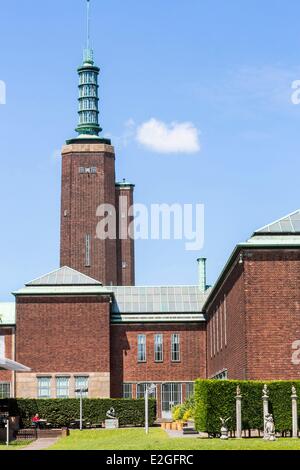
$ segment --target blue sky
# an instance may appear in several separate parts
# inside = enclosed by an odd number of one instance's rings
[[[182,241],[138,241],[137,250],[137,284],[188,284],[197,282],[196,257],[208,257],[208,281],[213,283],[236,243],[244,240],[257,228],[299,208],[300,107],[291,103],[291,83],[300,78],[300,4],[298,0],[281,1],[277,0],[142,0],[93,0],[92,39],[96,61],[100,67],[101,121],[105,134],[110,134],[116,147],[118,180],[124,177],[136,184],[135,201],[141,203],[205,203],[205,244],[202,252],[187,252]],[[85,33],[85,0],[9,0],[0,0],[0,77],[7,85],[7,105],[0,105],[1,206],[2,228],[0,235],[0,300],[11,299],[9,293],[29,280],[59,266],[60,162],[58,153],[65,140],[73,136],[77,120],[77,67],[81,61]],[[190,122],[200,133],[201,150],[193,153],[164,153],[147,148],[131,136],[125,139],[129,119],[138,127],[153,118],[166,124]]]

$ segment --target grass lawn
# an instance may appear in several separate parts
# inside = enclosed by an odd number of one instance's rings
[[[26,441],[15,441],[13,442],[8,446],[1,444],[0,445],[0,451],[5,450],[19,450],[25,447],[31,443],[33,441],[28,441],[28,440]]]
[[[152,428],[147,437],[143,429],[96,430],[76,431],[72,431],[69,437],[60,439],[51,449],[56,450],[273,450],[300,450],[300,440],[288,439],[279,439],[275,442],[267,442],[260,439],[247,439],[222,441],[218,439],[184,438],[170,438],[166,432],[159,428]]]

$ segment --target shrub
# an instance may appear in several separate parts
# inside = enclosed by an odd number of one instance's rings
[[[220,417],[225,418],[229,417],[231,418],[227,424],[229,430],[235,430],[236,424],[236,411],[235,404],[236,388],[238,384],[241,388],[242,400],[242,428],[247,430],[256,429],[263,429],[263,417],[262,390],[265,383],[268,385],[269,393],[269,411],[273,414],[276,430],[280,432],[290,431],[292,426],[291,388],[294,384],[300,397],[300,381],[246,381],[224,380],[197,380],[195,387],[195,418],[197,430],[214,434],[220,432]]]
[[[55,427],[62,427],[69,426],[75,419],[79,419],[79,399],[7,399],[5,400],[0,400],[0,406],[8,406],[9,411],[11,416],[20,416],[21,426],[26,427],[30,426],[32,417],[38,412],[41,418],[45,419]],[[132,426],[142,426],[145,422],[145,404],[144,400],[118,399],[83,399],[83,416],[86,421],[92,424],[99,424],[105,420],[107,412],[112,406],[115,410],[121,426],[131,425]],[[156,418],[156,401],[149,398],[149,424],[152,425]]]

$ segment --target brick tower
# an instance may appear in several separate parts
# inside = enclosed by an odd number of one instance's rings
[[[88,25],[87,46],[84,52],[83,65],[78,68],[79,80],[79,123],[76,129],[79,135],[75,138],[68,141],[62,150],[62,184],[61,207],[61,237],[60,260],[61,266],[67,266],[79,271],[101,282],[105,285],[134,285],[134,241],[124,235],[132,221],[132,217],[128,210],[133,201],[133,185],[126,183],[116,183],[115,174],[115,152],[110,140],[98,137],[102,130],[99,124],[99,117],[98,78],[100,69],[94,65],[93,52],[89,44],[89,27]],[[99,236],[97,229],[98,224],[107,216],[111,222],[116,221],[115,234],[106,237]],[[108,212],[99,215],[99,207],[105,204],[109,206]],[[123,228],[118,227],[120,221]]]

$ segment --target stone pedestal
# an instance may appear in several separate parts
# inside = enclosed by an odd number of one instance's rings
[[[118,429],[119,427],[119,420],[117,419],[106,419],[105,422],[105,429]]]
[[[295,390],[292,390],[292,396],[291,394],[292,404],[292,437],[294,438],[298,438],[298,421],[297,402],[298,398],[296,392],[295,394]]]
[[[242,396],[239,394],[237,394],[236,397],[236,438],[242,438],[242,425],[241,406]]]

